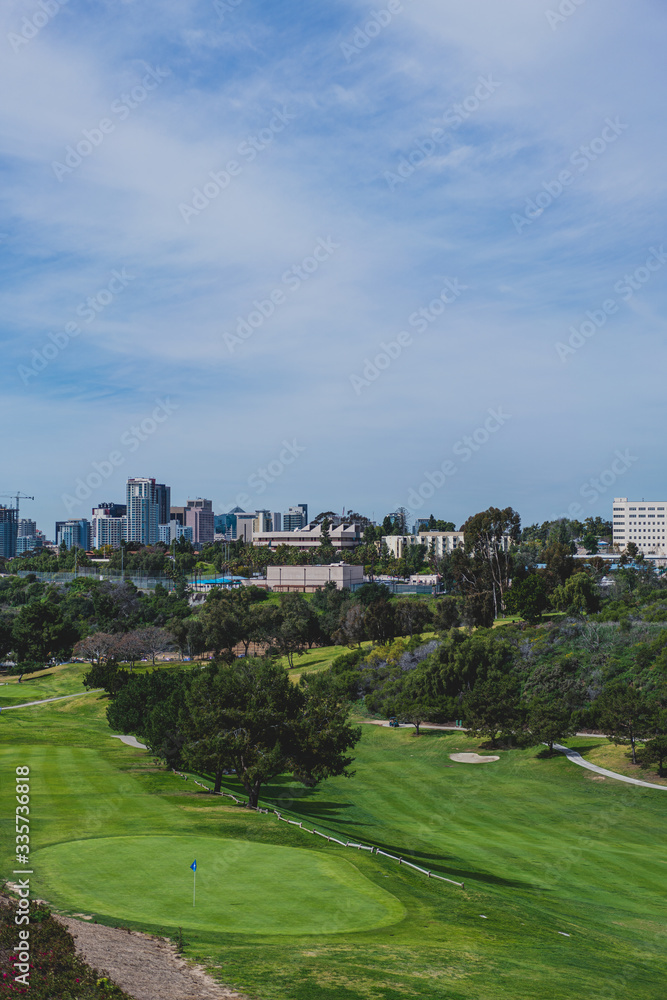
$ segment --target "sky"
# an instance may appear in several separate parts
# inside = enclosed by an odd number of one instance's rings
[[[280,510],[307,501],[310,512],[354,510],[379,519],[399,506],[457,523],[490,506],[513,506],[526,524],[561,516],[610,518],[613,496],[666,498],[663,406],[667,289],[665,49],[667,9],[661,0],[379,0],[375,6],[356,0],[5,0],[0,10],[1,493],[28,493],[20,509],[52,537],[54,520],[87,516],[100,501],[123,502],[127,476],[148,476],[171,485],[173,505],[202,495],[221,513],[234,508]]]

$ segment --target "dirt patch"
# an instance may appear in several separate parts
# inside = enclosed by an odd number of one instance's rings
[[[89,965],[108,976],[136,1000],[246,1000],[239,993],[218,984],[200,967],[189,966],[178,954],[172,941],[136,932],[87,923],[69,917],[57,916],[74,937],[77,952]]]
[[[461,753],[454,753],[449,755],[450,759],[462,763],[479,764],[493,762],[499,760],[499,756],[481,756],[475,752],[463,752]]]

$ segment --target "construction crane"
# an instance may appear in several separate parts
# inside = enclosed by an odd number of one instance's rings
[[[0,498],[6,498],[15,499],[16,505],[16,521],[18,526],[19,518],[19,500],[22,499],[34,500],[35,498],[32,496],[23,495],[18,492],[15,494],[10,494],[0,495]]]

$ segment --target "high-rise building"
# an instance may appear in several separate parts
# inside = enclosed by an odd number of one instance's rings
[[[18,529],[16,514],[16,509],[0,506],[0,556],[6,558],[13,558],[16,554],[17,533]]]
[[[97,550],[107,546],[113,549],[120,549],[121,541],[125,538],[126,526],[126,505],[109,502],[105,502],[92,509],[92,547]]]
[[[214,520],[214,529],[216,534],[220,534],[225,536],[226,540],[236,540],[237,536],[237,515],[245,513],[240,507],[236,506],[229,512],[225,514],[215,515]]]
[[[91,544],[91,523],[86,519],[70,519],[64,522],[59,522],[60,526],[56,538],[56,544],[59,546],[64,543],[69,551],[74,548],[79,548],[85,551],[89,549]]]
[[[36,521],[28,519],[20,519],[18,522],[18,528],[17,537],[35,537],[37,533]]]
[[[300,504],[295,506],[290,507],[288,511],[284,513],[282,520],[282,530],[287,531],[293,531],[305,527],[308,523],[308,504]]]
[[[162,525],[169,524],[171,517],[170,513],[171,505],[171,488],[163,484],[156,484],[155,488],[156,494],[156,501],[158,505],[158,525]]]
[[[215,517],[212,507],[212,501],[200,498],[193,500],[188,500],[185,515],[185,526],[193,528],[193,544],[206,544],[213,543],[215,531]]]
[[[126,489],[127,513],[127,521],[126,536],[128,541],[135,541],[147,545],[153,545],[159,540],[158,523],[158,504],[156,498],[156,484],[154,478],[128,478]]]
[[[652,555],[663,556],[667,554],[667,501],[631,501],[626,498],[615,498],[613,502],[613,544],[623,550],[632,541],[641,553],[648,556]]]

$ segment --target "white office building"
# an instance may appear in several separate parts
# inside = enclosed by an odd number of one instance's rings
[[[613,545],[623,551],[631,541],[636,544],[639,551],[648,556],[667,556],[667,501],[631,501],[626,498],[615,498],[613,502]]]

